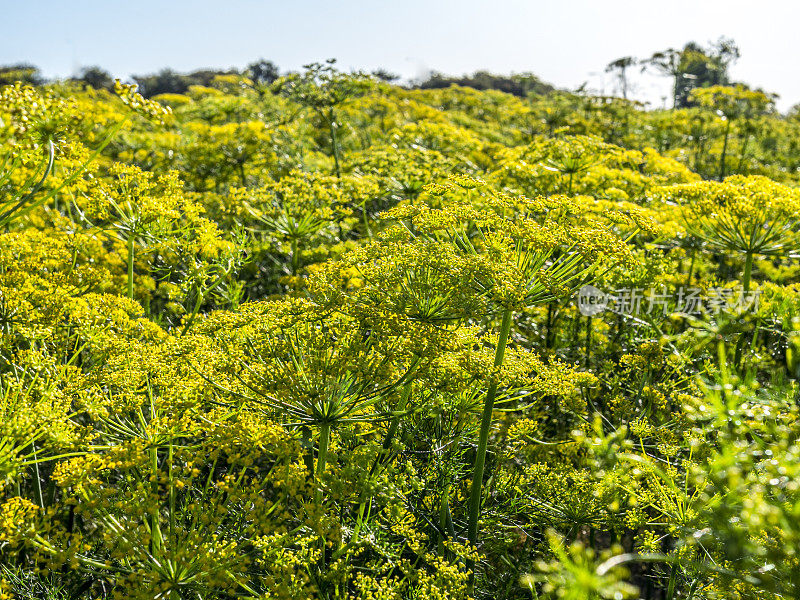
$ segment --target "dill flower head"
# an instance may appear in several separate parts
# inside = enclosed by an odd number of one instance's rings
[[[351,99],[365,95],[373,89],[375,83],[372,78],[362,73],[342,73],[335,66],[336,60],[332,59],[324,63],[312,63],[305,65],[303,73],[295,73],[279,78],[273,85],[273,91],[292,99],[302,105],[320,111],[339,105]]]
[[[480,312],[483,302],[473,287],[477,264],[447,244],[431,239],[420,238],[410,241],[405,230],[390,228],[382,233],[383,239],[346,253],[339,261],[328,263],[309,279],[309,289],[325,304],[350,313],[372,322],[377,321],[387,324],[397,319],[404,322],[412,322],[443,325],[458,322]]]
[[[130,84],[123,84],[116,78],[114,85],[114,91],[120,98],[124,104],[128,106],[136,113],[153,120],[162,124],[166,123],[172,115],[172,109],[168,106],[163,106],[157,102],[145,98],[137,92],[137,86]]]
[[[575,135],[556,138],[539,138],[525,146],[502,149],[498,152],[499,162],[498,168],[491,173],[490,180],[505,189],[518,191],[528,195],[547,194],[586,195],[609,200],[640,200],[648,189],[656,185],[688,182],[697,179],[696,175],[673,159],[666,158],[649,147],[642,151],[630,150],[604,142],[596,137]]]
[[[593,272],[605,264],[631,262],[632,255],[626,243],[609,229],[586,215],[574,215],[575,206],[568,197],[560,196],[529,198],[498,193],[479,180],[462,177],[427,187],[427,204],[401,205],[387,212],[384,217],[404,222],[410,239],[425,238],[449,244],[458,254],[469,258],[475,266],[474,285],[478,292],[498,304],[508,308],[519,308],[567,297],[590,278]],[[431,208],[434,202],[441,208]]]
[[[375,410],[374,406],[400,376],[403,365],[408,363],[409,356],[400,337],[383,337],[363,328],[356,320],[340,312],[332,314],[308,303],[300,305],[286,301],[248,305],[249,320],[220,336],[217,343],[231,365],[232,387],[240,397],[257,406],[268,406],[280,421],[291,424],[329,425],[369,418]]]
[[[87,215],[98,223],[110,221],[115,222],[122,228],[135,230],[163,219],[174,220],[180,217],[180,208],[185,201],[182,191],[182,185],[175,172],[157,177],[151,172],[141,170],[137,167],[115,162],[110,169],[111,180],[94,179],[88,199]]]
[[[720,182],[705,181],[659,188],[654,192],[654,196],[668,202],[677,204],[680,208],[686,228],[694,235],[719,248],[762,255],[772,255],[795,249],[800,238],[798,227],[800,220],[800,190],[777,183],[763,176],[733,175]]]
[[[751,90],[741,84],[733,86],[718,85],[706,87],[700,87],[693,90],[691,95],[693,100],[703,107],[716,110],[728,120],[740,118],[751,118],[773,109],[773,100],[763,92],[758,90]]]
[[[336,177],[292,171],[281,179],[252,190],[237,189],[233,192],[240,199],[251,223],[255,221],[252,228],[272,233],[286,240],[308,240],[320,234],[347,214],[346,208],[349,203],[358,205],[377,195],[379,189],[372,178],[350,175]]]

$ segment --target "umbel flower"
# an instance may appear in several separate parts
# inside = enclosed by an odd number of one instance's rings
[[[220,335],[219,341],[230,365],[227,383],[214,382],[217,388],[254,407],[291,429],[300,428],[306,438],[311,429],[318,431],[318,446],[315,476],[318,481],[325,471],[332,429],[347,423],[368,422],[386,419],[379,406],[385,397],[406,381],[414,364],[402,371],[403,353],[396,340],[377,339],[344,314],[327,314],[311,304],[304,303],[301,316],[296,312],[297,304],[288,302],[250,304],[246,318],[228,334]],[[318,503],[322,501],[321,488],[316,498]]]
[[[765,177],[734,175],[721,182],[706,181],[660,188],[655,191],[656,197],[678,204],[687,230],[696,237],[721,250],[737,252],[745,255],[745,265],[742,284],[745,290],[749,290],[754,255],[779,256],[794,253],[800,242],[800,190],[777,183]]]
[[[120,98],[124,104],[128,106],[135,112],[145,117],[163,124],[172,116],[172,109],[168,106],[163,106],[157,102],[145,98],[137,92],[137,86],[130,84],[123,84],[117,79],[114,84],[114,91]]]
[[[385,218],[401,221],[405,226],[394,231],[395,240],[429,239],[448,244],[456,255],[467,257],[476,266],[473,281],[476,290],[498,307],[512,311],[568,297],[596,271],[609,264],[631,262],[633,257],[624,240],[589,215],[575,215],[571,200],[563,196],[542,197],[531,199],[521,196],[514,197],[491,190],[483,182],[464,177],[442,185],[427,186],[426,204],[402,205],[386,213]]]
[[[337,134],[339,126],[337,110],[349,101],[369,93],[374,86],[374,81],[368,76],[361,73],[346,74],[338,71],[335,67],[335,59],[329,59],[325,64],[315,63],[304,66],[305,72],[290,74],[277,80],[274,85],[275,91],[314,111],[324,122],[330,137],[331,154],[334,160],[336,177],[342,177],[340,144]]]
[[[524,308],[567,297],[604,268],[632,261],[632,254],[624,241],[608,229],[587,219],[586,215],[574,215],[568,198],[561,196],[531,199],[510,196],[491,190],[484,182],[461,176],[445,184],[428,186],[427,204],[402,205],[388,212],[387,217],[402,221],[406,228],[397,230],[398,239],[429,239],[450,245],[455,254],[469,258],[478,267],[472,280],[475,290],[503,312],[495,354],[494,369],[499,370],[503,364],[514,313]],[[468,541],[477,544],[485,461],[498,384],[495,376],[489,384],[486,394],[473,472],[468,527]]]
[[[77,119],[68,114],[71,108],[66,101],[42,95],[31,87],[17,85],[5,87],[0,94],[0,106],[10,114],[12,138],[4,141],[0,154],[0,227],[6,227],[14,221],[22,218],[55,197],[60,192],[76,182],[85,172],[92,161],[105,149],[124,123],[124,119],[112,127],[95,151],[90,153],[76,141],[70,139],[71,127]],[[67,166],[75,165],[70,172],[48,187],[58,157],[68,156]],[[6,125],[0,116],[0,130]],[[30,168],[38,160],[38,166]]]
[[[337,177],[321,175],[311,175],[294,170],[280,180],[252,190],[234,189],[231,196],[241,198],[246,213],[240,222],[251,231],[265,234],[273,238],[280,244],[288,244],[290,257],[290,275],[297,275],[302,265],[302,253],[322,241],[335,239],[336,227],[340,236],[348,202],[363,203],[379,192],[370,178],[348,175]]]

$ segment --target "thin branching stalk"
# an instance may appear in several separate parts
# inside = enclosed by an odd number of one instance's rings
[[[754,255],[752,251],[748,251],[746,254],[745,265],[742,284],[744,293],[750,290],[751,275]]]
[[[468,540],[473,546],[477,546],[479,520],[480,516],[482,495],[482,486],[489,433],[491,428],[494,405],[498,384],[496,373],[490,382],[487,392],[483,410],[478,443],[473,471],[469,507],[468,530]],[[495,354],[494,366],[497,371],[502,366],[512,321],[512,309],[504,308],[500,332]],[[474,569],[474,564],[468,564],[468,568]],[[474,575],[470,577],[474,584]]]
[[[133,299],[134,260],[135,246],[135,238],[132,231],[127,240],[127,297]]]
[[[321,424],[319,437],[317,462],[315,475],[317,487],[315,494],[315,500],[318,505],[322,503],[322,494],[321,479],[325,471],[327,462],[330,439],[331,428],[331,424],[326,422]]]

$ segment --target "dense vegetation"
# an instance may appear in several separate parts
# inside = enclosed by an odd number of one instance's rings
[[[267,68],[257,82],[236,72],[149,99],[118,83],[115,93],[76,83],[0,87],[0,540],[3,589],[16,598],[372,598],[376,599],[481,598],[800,598],[800,479],[798,238],[800,234],[800,119],[777,115],[768,96],[741,86],[699,86],[672,110],[645,111],[629,100],[557,92],[525,97],[461,87],[409,90],[324,63],[281,78]],[[605,312],[581,311],[575,292],[587,284],[616,296]]]

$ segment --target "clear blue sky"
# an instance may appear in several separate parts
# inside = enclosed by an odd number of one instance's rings
[[[84,66],[97,64],[119,77],[152,72],[167,66],[182,71],[205,67],[241,67],[261,57],[274,61],[285,71],[309,62],[336,56],[342,68],[387,69],[408,78],[422,75],[428,68],[456,75],[484,68],[500,73],[531,71],[560,87],[574,88],[586,81],[594,91],[611,93],[614,84],[602,70],[609,61],[625,55],[648,56],[654,51],[694,40],[702,44],[724,35],[736,39],[743,56],[731,72],[735,78],[780,94],[781,110],[800,102],[800,3],[796,0],[679,0],[664,2],[620,0],[496,0],[492,2],[441,0],[305,0],[256,1],[114,0],[4,0],[0,25],[0,65],[24,60],[38,65],[47,76],[68,76]],[[656,77],[640,79],[635,95],[659,104],[670,86]]]

